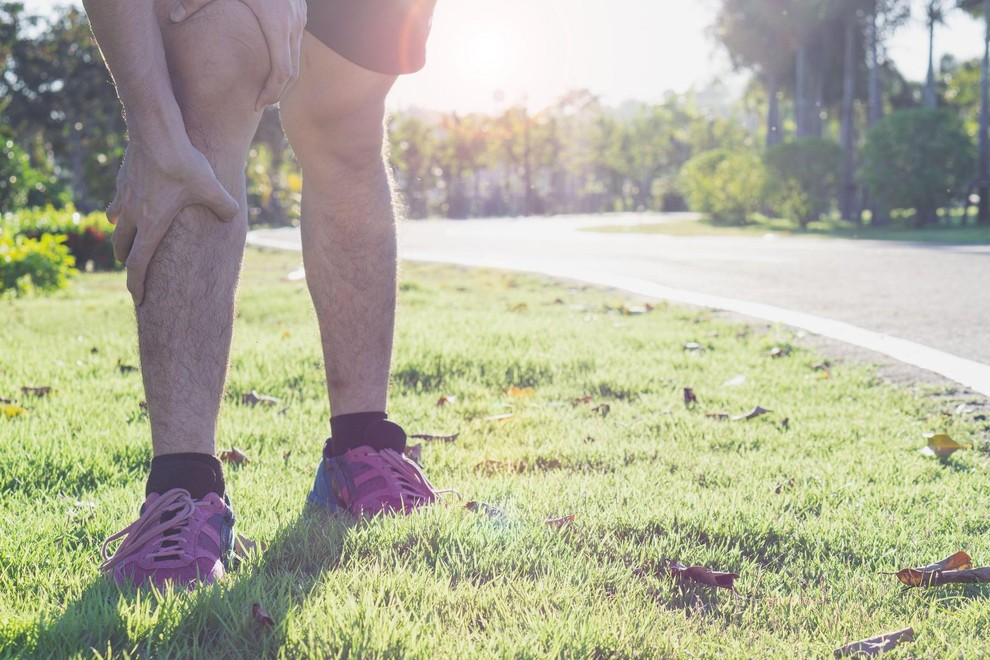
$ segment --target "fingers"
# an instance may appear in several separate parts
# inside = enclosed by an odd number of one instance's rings
[[[169,15],[171,21],[174,23],[180,22],[200,9],[213,0],[176,0]]]
[[[111,242],[113,247],[114,255],[118,262],[125,263],[133,245],[137,231],[135,226],[131,223],[122,223],[117,225],[111,237]]]
[[[261,26],[269,47],[270,63],[270,73],[256,103],[256,110],[260,111],[266,106],[276,103],[286,88],[295,78],[298,74],[298,45],[297,40],[288,37],[283,33],[284,25],[277,26],[282,29],[266,27],[267,22],[262,22]]]
[[[108,207],[106,213],[107,218],[111,225],[117,225],[120,213],[119,207],[120,205],[119,197],[115,195],[115,197]]]
[[[234,218],[237,214],[239,210],[239,205],[235,199],[230,195],[218,181],[214,179],[214,183],[202,196],[202,203],[208,207],[218,218],[224,221],[228,221]]]
[[[135,305],[139,305],[143,302],[145,289],[144,285],[148,267],[157,248],[172,222],[160,222],[141,230],[134,242],[126,261],[127,279],[127,287],[132,295]]]

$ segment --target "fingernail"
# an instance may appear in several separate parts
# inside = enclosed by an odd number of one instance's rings
[[[187,14],[185,7],[180,4],[175,7],[170,14],[170,18],[172,22],[179,22],[185,18]]]

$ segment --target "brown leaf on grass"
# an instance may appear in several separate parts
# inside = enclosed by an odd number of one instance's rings
[[[960,551],[938,562],[919,568],[909,568],[894,572],[885,572],[881,574],[895,575],[901,583],[908,587],[933,586],[946,583],[938,580],[948,572],[970,572],[965,569],[972,569],[972,559],[966,552]],[[970,581],[978,582],[982,580],[959,580],[963,582]],[[990,571],[990,569],[974,569],[978,571],[983,570]]]
[[[19,389],[24,394],[39,397],[44,397],[51,393],[51,386],[24,386]]]
[[[593,400],[590,395],[584,395],[573,399],[572,398],[571,405],[575,407],[579,405],[585,404],[589,404]]]
[[[739,576],[734,573],[716,571],[700,566],[687,567],[678,561],[665,559],[663,563],[665,571],[670,575],[678,579],[687,580],[713,587],[734,590],[734,582]]]
[[[688,352],[697,353],[704,352],[704,347],[700,343],[696,342],[688,342],[684,344],[683,349]]]
[[[27,413],[27,409],[16,404],[10,403],[0,404],[0,410],[6,418],[11,418],[23,415]]]
[[[571,514],[569,515],[557,518],[547,519],[545,522],[547,526],[563,530],[569,527],[575,521],[576,514]]]
[[[404,455],[411,460],[417,464],[421,464],[422,452],[422,444],[414,444],[406,447],[404,451]]]
[[[832,364],[829,360],[824,360],[824,361],[817,363],[811,367],[816,371],[827,371],[831,369]]]
[[[501,518],[504,514],[502,510],[492,505],[483,502],[471,501],[465,504],[466,509],[480,513],[493,518]]]
[[[520,303],[512,305],[508,308],[510,312],[520,313],[528,311],[529,307],[527,303]]]
[[[782,347],[776,346],[769,350],[767,354],[771,359],[778,359],[789,356],[793,350],[789,347]]]
[[[610,405],[606,403],[602,403],[592,409],[592,411],[597,413],[603,417],[606,417],[610,412]]]
[[[435,406],[442,407],[451,404],[456,403],[456,396],[450,395],[441,395],[438,399]]]
[[[514,414],[510,413],[506,413],[504,414],[500,414],[488,416],[483,418],[483,421],[503,421],[508,420],[514,417]]]
[[[688,387],[683,387],[683,398],[685,406],[690,407],[698,403],[698,399],[693,389]]]
[[[261,605],[260,603],[254,602],[251,607],[251,617],[258,626],[263,627],[273,627],[276,623]]]
[[[848,644],[834,651],[834,657],[842,657],[856,655],[860,655],[869,657],[892,650],[900,643],[914,641],[914,629],[909,627],[901,630],[890,632],[871,638]]]
[[[246,560],[255,552],[262,553],[267,547],[266,543],[259,541],[255,541],[243,535],[239,534],[234,539],[233,553],[234,557],[242,561]]]
[[[528,398],[534,396],[535,392],[534,387],[523,387],[511,386],[504,392],[509,396],[515,398]]]
[[[756,407],[747,413],[730,418],[734,421],[748,421],[754,419],[771,412],[771,410],[762,408],[761,406],[757,405]]]
[[[13,404],[13,400],[4,397],[0,397],[0,404]]]
[[[242,395],[241,400],[242,404],[253,406],[260,405],[273,406],[280,403],[279,399],[271,396],[260,394],[254,390],[249,393]]]
[[[927,434],[928,443],[927,446],[919,450],[924,455],[941,459],[945,459],[952,455],[956,451],[964,449],[970,449],[971,445],[963,445],[955,441],[948,434]]]
[[[458,432],[450,435],[415,434],[408,436],[412,439],[427,441],[433,441],[447,443],[454,443],[460,434]]]
[[[715,413],[706,413],[705,416],[706,418],[713,419],[717,421],[728,421],[732,418],[729,413],[721,412]]]
[[[796,482],[794,477],[792,477],[783,482],[777,485],[774,492],[779,495],[786,489],[794,488]]]
[[[493,459],[485,459],[487,460],[477,463],[474,467],[475,470],[482,472],[489,476],[501,472],[507,471],[521,473],[525,471],[527,467],[527,463],[523,461],[515,462],[510,462]]]
[[[234,465],[239,465],[246,464],[251,462],[247,455],[237,448],[232,448],[229,450],[222,450],[218,455],[218,459],[222,462],[228,463]]]
[[[654,307],[648,303],[644,305],[624,305],[619,309],[623,315],[639,315],[646,314],[653,311]]]
[[[119,358],[116,365],[120,373],[125,374],[134,372],[138,371],[138,368],[132,365],[126,364],[121,360]]]

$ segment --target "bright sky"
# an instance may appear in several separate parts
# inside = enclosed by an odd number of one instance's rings
[[[668,89],[679,92],[704,85],[728,73],[727,59],[704,31],[713,19],[714,0],[438,0],[426,69],[400,79],[391,96],[392,109],[416,106],[447,111],[494,111],[507,104],[526,102],[533,108],[545,107],[568,90],[586,87],[614,105],[628,99],[658,101]],[[927,69],[927,34],[921,18],[915,18],[887,47],[904,75],[913,80],[923,80]],[[936,35],[937,58],[947,51],[965,60],[982,54],[982,25],[956,11]],[[24,0],[29,11],[46,12],[60,0]],[[916,17],[921,17],[923,0],[914,0]]]

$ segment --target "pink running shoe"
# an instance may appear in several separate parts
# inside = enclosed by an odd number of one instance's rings
[[[361,446],[336,457],[324,457],[319,467],[314,488],[309,497],[311,503],[333,510],[344,508],[355,515],[376,515],[382,513],[409,513],[419,507],[434,503],[445,491],[437,490],[426,478],[418,466],[402,454],[392,449],[377,450],[366,446]]]
[[[203,500],[194,500],[186,490],[177,488],[160,495],[155,493],[150,494],[142,507],[139,519],[119,532],[107,538],[103,545],[101,570],[110,575],[120,585],[142,586],[149,583],[160,588],[167,582],[192,588],[198,583],[211,584],[224,575],[224,561],[229,557],[233,547],[234,513],[226,500],[211,492]],[[117,539],[123,539],[112,557],[108,557],[108,546]]]

